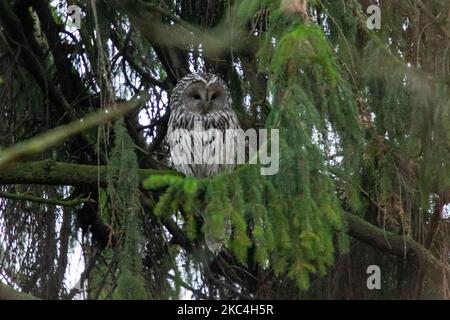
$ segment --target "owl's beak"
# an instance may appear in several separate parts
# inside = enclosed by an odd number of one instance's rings
[[[205,101],[204,103],[203,101],[201,108],[202,106],[202,113],[205,114],[209,112],[210,108],[210,103]]]

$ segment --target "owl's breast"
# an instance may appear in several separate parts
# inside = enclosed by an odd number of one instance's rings
[[[236,140],[233,136],[233,130],[240,129],[236,116],[233,111],[229,112],[224,111],[205,114],[184,113],[180,115],[173,115],[169,121],[168,138],[172,160],[176,169],[189,176],[204,177],[212,176],[220,172],[227,171],[232,171],[235,167],[235,163],[231,159],[235,159],[236,149]],[[227,138],[227,132],[232,132],[231,138]]]

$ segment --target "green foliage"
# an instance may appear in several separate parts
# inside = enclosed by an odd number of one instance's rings
[[[298,195],[293,201],[293,195],[285,192],[287,190],[274,185],[273,181],[259,175],[258,168],[248,166],[228,175],[219,175],[212,179],[197,179],[197,188],[193,189],[193,178],[185,178],[167,179],[162,176],[152,176],[145,182],[145,186],[150,189],[161,188],[161,181],[165,179],[167,188],[158,204],[158,212],[169,214],[179,214],[178,208],[183,208],[182,217],[189,235],[193,239],[199,236],[196,232],[195,221],[201,211],[204,219],[202,232],[207,235],[223,235],[225,228],[225,220],[231,218],[233,231],[229,247],[239,260],[246,262],[251,259],[265,269],[272,268],[279,275],[286,274],[296,280],[301,288],[307,288],[309,284],[309,274],[315,272],[324,273],[326,268],[333,262],[333,233],[343,231],[340,208],[335,208],[337,204],[325,201],[320,204],[321,211],[313,199]],[[205,206],[199,201],[190,202],[188,207],[182,204],[189,199],[204,199]],[[249,250],[253,246],[254,256],[249,256]]]
[[[243,20],[253,16],[256,11],[261,5],[261,0],[248,0],[246,1],[242,1],[240,5],[238,7],[237,13],[237,17]]]
[[[194,237],[196,229],[193,216],[203,211],[204,223],[202,229],[203,234],[223,235],[226,219],[231,218],[233,231],[229,247],[238,259],[245,262],[249,259],[264,269],[271,269],[279,276],[285,275],[296,281],[299,288],[308,289],[311,274],[325,274],[327,268],[333,264],[335,249],[346,249],[345,225],[342,219],[342,208],[336,192],[337,187],[328,174],[326,157],[329,146],[335,139],[340,141],[340,147],[346,151],[351,148],[354,157],[344,162],[340,169],[354,176],[359,157],[357,146],[362,137],[362,131],[358,123],[357,112],[347,85],[341,78],[333,51],[323,32],[316,26],[294,25],[278,33],[279,20],[269,38],[276,35],[280,38],[275,47],[271,45],[260,52],[261,56],[271,56],[270,65],[261,67],[271,69],[271,92],[275,98],[267,126],[280,130],[280,172],[272,177],[259,176],[258,166],[245,166],[231,174],[217,176],[211,179],[202,179],[156,176],[151,177],[143,184],[150,189],[166,188],[155,209],[156,214],[177,214],[183,207],[183,218],[190,237]],[[342,185],[347,193],[355,195],[358,181]],[[359,206],[359,197],[349,197],[348,203],[355,208]]]
[[[276,77],[283,77],[286,73],[286,63],[289,63],[288,69],[299,71],[306,68],[311,68],[317,75],[317,79],[322,78],[331,89],[335,89],[339,77],[337,68],[335,63],[335,59],[330,46],[321,29],[315,26],[308,26],[300,25],[285,33],[280,39],[272,58],[272,69],[274,73],[273,81],[276,82],[280,79]],[[296,80],[296,77],[290,77],[290,81]]]
[[[123,269],[119,269],[120,275],[117,282],[117,288],[114,298],[116,299],[139,300],[144,300],[148,298],[148,295],[144,285],[145,280],[142,276],[134,274],[131,269],[126,267]]]
[[[141,254],[142,240],[142,232],[140,224],[140,208],[138,196],[139,177],[137,172],[138,165],[132,142],[124,125],[123,119],[114,122],[115,143],[110,156],[110,168],[108,172],[108,194],[110,201],[110,210],[112,213],[111,221],[118,220],[117,232],[120,238],[119,271],[117,286],[114,297],[118,299],[145,299],[147,295],[142,273],[142,258]]]

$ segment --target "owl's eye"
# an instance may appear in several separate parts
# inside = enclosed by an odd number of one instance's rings
[[[201,96],[197,93],[193,95],[194,99],[196,100],[200,100],[201,98]]]
[[[216,99],[218,95],[215,93],[211,96],[211,100],[215,100]]]

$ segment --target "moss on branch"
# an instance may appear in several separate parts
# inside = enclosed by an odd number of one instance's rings
[[[24,159],[41,153],[61,143],[71,137],[81,133],[104,122],[110,121],[136,108],[144,103],[149,97],[148,93],[142,92],[129,102],[120,103],[108,110],[93,113],[82,119],[78,120],[66,125],[62,125],[26,141],[20,142],[1,152],[0,153],[0,169],[15,161],[19,161]]]
[[[450,269],[433,256],[433,254],[423,246],[411,238],[389,232],[379,228],[360,218],[353,214],[346,213],[345,216],[348,226],[347,234],[356,239],[381,251],[395,255],[408,261],[419,270],[423,270],[433,282],[440,285],[444,280],[450,278]]]
[[[89,185],[94,186],[98,185],[105,186],[107,182],[107,174],[108,166],[85,165],[65,163],[48,160],[43,161],[29,162],[20,162],[12,164],[0,170],[0,184],[31,184],[54,185],[61,185],[84,186]],[[179,175],[177,171],[168,170],[140,169],[138,172],[140,182],[152,175],[164,175],[168,174],[173,175]]]
[[[16,290],[9,286],[5,285],[0,282],[0,300],[39,300],[39,299],[29,294],[23,293]]]

